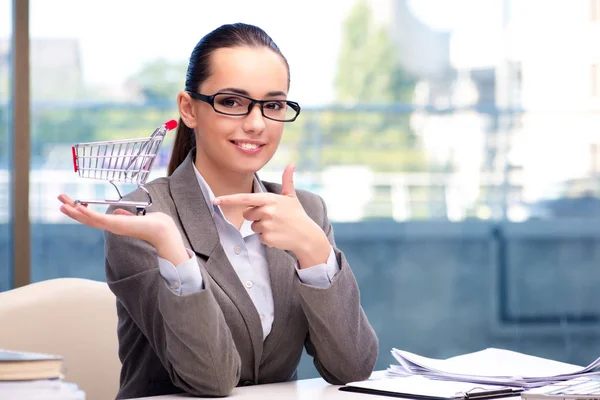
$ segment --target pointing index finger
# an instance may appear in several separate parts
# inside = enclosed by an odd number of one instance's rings
[[[265,205],[273,202],[272,196],[268,193],[239,193],[241,194],[226,195],[218,197],[213,200],[213,205],[244,205],[250,207],[256,207]]]

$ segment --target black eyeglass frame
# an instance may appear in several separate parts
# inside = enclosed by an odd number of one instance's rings
[[[213,107],[214,111],[220,114],[232,116],[244,116],[250,114],[250,113],[256,103],[260,105],[261,113],[265,118],[279,122],[294,122],[300,114],[301,106],[297,102],[286,100],[257,100],[241,94],[226,92],[218,92],[212,95],[206,95],[191,91],[185,91],[193,98],[208,103]],[[247,112],[242,114],[237,114],[227,113],[220,111],[215,108],[214,101],[215,97],[219,95],[230,95],[244,98],[250,100]],[[282,120],[273,118],[264,114],[264,103],[280,102],[284,102],[296,112],[296,115],[291,119]]]

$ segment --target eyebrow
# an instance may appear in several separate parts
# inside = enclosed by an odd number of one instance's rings
[[[250,97],[249,92],[243,89],[228,87],[229,88],[224,88],[219,90],[219,92],[227,92],[234,93]],[[287,96],[286,92],[280,91],[272,91],[267,93],[265,97]]]

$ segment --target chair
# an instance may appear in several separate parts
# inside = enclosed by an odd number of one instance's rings
[[[65,380],[76,384],[86,392],[86,400],[99,400],[114,399],[118,390],[120,369],[120,362],[118,358],[117,319],[115,297],[105,283],[90,280],[74,278],[60,278],[35,283],[19,288],[0,293],[0,348],[15,350],[57,354],[64,357],[66,368]]]

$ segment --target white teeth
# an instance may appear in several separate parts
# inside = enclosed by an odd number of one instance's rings
[[[246,149],[250,149],[253,150],[258,148],[260,146],[256,144],[247,143],[243,142],[241,143],[237,142],[239,143],[235,143],[239,146]]]

